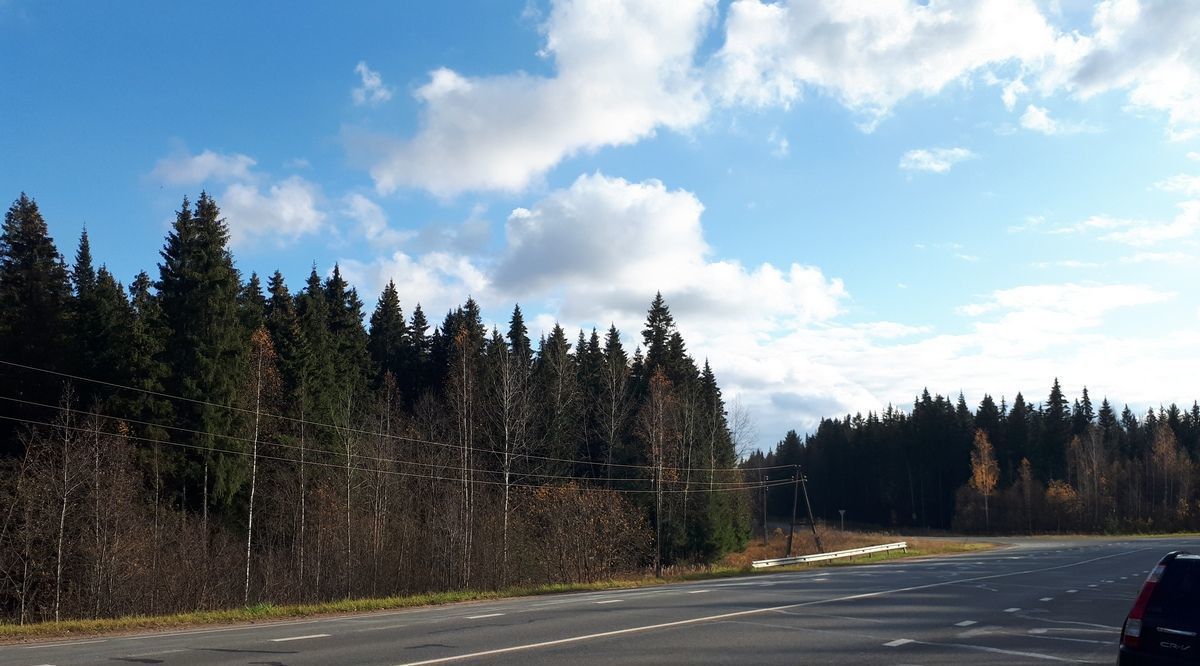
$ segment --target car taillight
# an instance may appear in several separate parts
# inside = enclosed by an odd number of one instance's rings
[[[1122,633],[1122,645],[1132,648],[1138,647],[1142,628],[1142,621],[1146,608],[1156,586],[1165,571],[1165,564],[1159,564],[1149,574],[1124,625]]]

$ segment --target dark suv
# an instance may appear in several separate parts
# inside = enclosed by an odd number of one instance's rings
[[[1178,551],[1165,555],[1147,578],[1123,626],[1118,661],[1119,665],[1159,665],[1200,664],[1200,560],[1200,556]]]

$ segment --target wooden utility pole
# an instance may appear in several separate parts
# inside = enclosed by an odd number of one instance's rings
[[[798,490],[799,466],[794,466],[793,477],[793,501],[790,526],[785,557],[791,557],[792,554],[793,540],[796,521],[796,516],[799,488]]]
[[[815,527],[815,520],[813,516],[811,505],[807,491],[806,478],[802,473],[799,477],[803,488],[807,511],[816,547],[819,553],[824,552],[820,537]]]
[[[762,518],[763,540],[764,546],[769,546],[769,539],[767,522],[768,490],[769,475],[763,475],[762,482]]]

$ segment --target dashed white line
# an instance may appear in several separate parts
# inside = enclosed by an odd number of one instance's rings
[[[1044,597],[1039,599],[1040,602],[1048,602],[1053,600],[1053,597]]]
[[[1011,607],[1006,609],[1002,612],[1008,613],[1012,613],[1016,612],[1020,610],[1020,608],[1016,607]]]
[[[622,599],[611,599],[607,600],[603,600],[594,602],[597,604],[607,604],[618,603],[622,601]]]
[[[1078,590],[1074,589],[1073,589],[1066,590],[1066,593],[1069,594],[1074,594],[1078,592]]]
[[[962,627],[966,627],[971,626],[978,623],[977,621],[969,620],[965,620],[954,624],[955,626]]]
[[[484,614],[471,616],[467,616],[466,619],[482,619],[494,617],[503,616],[505,613],[491,613],[489,614]]]
[[[883,644],[884,646],[891,647],[896,647],[904,645],[910,643],[915,642],[910,639],[898,639]]]
[[[1089,584],[1088,587],[1090,588],[1094,588],[1099,586],[1096,584]]]
[[[705,589],[701,589],[703,590],[696,590],[686,592],[689,594],[698,594],[710,592],[712,590]]]
[[[285,642],[328,637],[331,635],[322,633],[323,634],[317,634],[271,639],[271,642]]]

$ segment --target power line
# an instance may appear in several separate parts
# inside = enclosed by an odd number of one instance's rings
[[[28,365],[0,359],[0,364],[32,371],[50,374],[70,379],[118,388],[171,399],[249,414],[255,414],[254,410],[155,391]],[[393,439],[442,447],[460,451],[464,449],[482,453],[495,454],[496,451],[473,446],[464,446],[429,440],[342,426],[270,413],[263,413],[262,415],[294,423],[310,425],[331,429],[338,432],[351,432],[356,434]],[[529,454],[522,454],[526,459],[582,465],[612,467],[642,470],[655,470],[657,466],[569,459]],[[742,471],[741,467],[723,468],[707,468],[663,467],[663,471],[686,472],[731,472]],[[787,465],[777,465],[758,469],[770,470],[790,467]]]
[[[219,435],[211,432],[120,417],[58,405],[54,405],[7,396],[0,396],[2,400],[109,420],[129,423],[215,438],[220,438],[248,443],[253,443],[254,439],[233,435]],[[327,449],[302,447],[259,438],[261,444],[300,451],[337,456],[345,455],[351,458],[371,461],[437,469],[444,469],[447,465],[394,458],[374,456],[358,453],[346,453]],[[517,476],[559,480],[582,481],[596,481],[596,477],[550,474],[535,472],[512,472]],[[653,480],[648,477],[603,478],[608,482],[649,482]],[[488,474],[504,474],[502,470],[476,468],[476,470]],[[713,481],[712,485],[742,485],[743,482]],[[503,452],[491,452],[497,456]]]
[[[169,441],[156,440],[129,434],[34,420],[0,414],[0,419],[37,426],[110,436],[204,452],[250,457],[255,455],[249,452]],[[783,482],[751,483],[708,490],[707,484],[698,484],[696,489],[664,489],[659,492],[677,494],[715,492],[735,492],[791,484],[790,480]],[[447,477],[366,467],[351,468],[361,472],[458,483],[464,480],[460,477]],[[564,486],[526,484],[476,479],[470,479],[468,483],[531,489],[560,488]],[[591,490],[628,494],[644,494],[657,492],[652,489],[623,489],[585,488]],[[345,465],[305,460],[304,464],[340,470],[346,470]],[[258,458],[288,463],[301,463],[299,460],[259,453]],[[590,481],[599,481],[603,479],[586,479]]]

